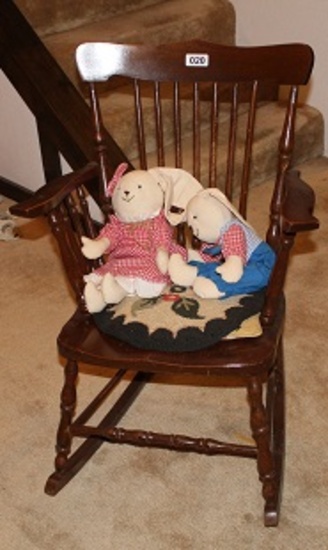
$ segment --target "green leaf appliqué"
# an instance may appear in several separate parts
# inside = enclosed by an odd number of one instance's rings
[[[205,317],[198,315],[199,307],[200,307],[199,303],[196,299],[190,298],[185,297],[178,300],[172,306],[172,310],[179,316],[191,319],[202,319]]]
[[[151,298],[145,298],[138,300],[134,302],[131,309],[131,313],[133,317],[137,317],[137,313],[140,311],[151,308],[152,307],[161,299],[161,296],[157,297]]]

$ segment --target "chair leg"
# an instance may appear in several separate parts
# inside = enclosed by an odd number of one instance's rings
[[[57,471],[60,471],[64,468],[71,450],[72,437],[70,428],[75,411],[76,403],[76,384],[78,372],[78,364],[74,361],[68,361],[65,367],[64,377],[65,376],[64,384],[61,395],[61,417],[57,433],[57,443],[56,447],[57,453],[55,460],[55,466]]]
[[[278,350],[276,362],[275,366],[271,374],[268,382],[267,397],[267,408],[269,424],[271,431],[271,448],[274,458],[276,478],[276,501],[275,503],[276,525],[279,520],[279,514],[283,487],[285,448],[285,395],[284,372],[284,365],[283,346],[281,340]],[[271,514],[268,509],[268,514]]]
[[[74,361],[68,360],[65,367],[64,374],[64,384],[62,389],[60,403],[61,415],[57,435],[55,465],[55,471],[47,480],[45,487],[46,494],[53,496],[72,478],[87,460],[85,453],[81,453],[81,446],[78,453],[76,451],[73,456],[78,455],[79,460],[70,456],[73,436],[71,429],[76,406],[76,385],[78,373],[78,364]]]
[[[74,427],[76,423],[83,424],[83,419],[88,420],[93,413],[89,414],[90,408],[95,412],[94,407],[90,405],[80,414],[79,418],[72,422],[76,404],[76,385],[78,370],[78,365],[73,361],[68,361],[65,370],[65,378],[61,396],[61,416],[57,436],[57,453],[55,461],[55,470],[49,477],[45,486],[45,493],[51,496],[55,495],[78,473],[104,442],[102,437],[89,437],[71,453],[72,440],[74,435]],[[138,372],[130,382],[115,403],[100,422],[97,428],[106,429],[115,426],[122,418],[152,375],[148,373]],[[108,396],[112,388],[117,385],[110,382],[106,386],[95,399],[94,403],[102,402],[104,396]],[[121,379],[120,372],[117,380]]]
[[[252,377],[248,384],[248,394],[250,406],[250,421],[253,438],[256,442],[258,451],[257,462],[257,466],[260,480],[262,483],[262,493],[265,501],[264,522],[265,526],[276,526],[278,522],[277,501],[277,488],[275,466],[273,453],[271,452],[270,437],[270,428],[266,409],[264,406],[262,396],[262,382],[256,377]]]

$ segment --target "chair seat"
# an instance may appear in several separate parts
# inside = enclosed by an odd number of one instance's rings
[[[143,350],[102,332],[96,324],[92,315],[77,310],[63,328],[58,337],[58,347],[61,354],[68,359],[113,368],[125,368],[126,370],[165,373],[184,373],[208,375],[258,376],[269,371],[274,361],[276,346],[281,335],[285,308],[284,298],[282,295],[275,322],[267,327],[263,327],[261,335],[253,338],[248,337],[222,340],[208,348],[190,352],[170,352],[155,350]]]

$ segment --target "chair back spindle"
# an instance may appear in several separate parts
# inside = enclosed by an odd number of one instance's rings
[[[110,173],[108,159],[108,153],[104,138],[102,113],[101,112],[98,95],[96,87],[96,83],[92,82],[89,86],[89,91],[90,103],[92,111],[92,116],[94,128],[94,135],[96,158],[99,164],[100,177],[99,194],[99,199],[104,213],[108,214],[110,210],[110,201],[106,195],[106,191]]]
[[[141,96],[140,82],[136,78],[134,81],[134,92],[135,110],[137,133],[138,146],[139,156],[139,160],[140,168],[146,170],[147,168],[147,163],[146,144],[144,124],[142,103]]]
[[[245,218],[247,217],[247,204],[250,178],[252,161],[252,151],[254,139],[256,116],[258,89],[258,81],[255,80],[252,84],[252,89],[249,107],[249,111],[245,139],[245,143],[244,158],[241,177],[241,182],[239,202],[239,210],[242,216]]]
[[[182,140],[181,117],[181,108],[180,91],[180,87],[179,82],[175,81],[174,83],[173,104],[173,111],[174,115],[173,124],[174,128],[175,160],[175,165],[177,168],[181,168],[183,164],[182,161]]]
[[[213,97],[211,109],[212,109],[211,116],[211,124],[210,147],[209,176],[209,187],[215,187],[217,179],[217,157],[218,143],[219,121],[219,98],[218,83],[214,81],[213,86]]]

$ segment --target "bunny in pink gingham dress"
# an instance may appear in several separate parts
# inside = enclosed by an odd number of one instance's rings
[[[125,173],[127,166],[123,163],[117,169],[107,188],[107,193],[112,199],[113,213],[97,238],[93,239],[83,236],[81,251],[85,257],[92,260],[105,256],[105,264],[84,276],[85,283],[84,296],[87,309],[91,313],[100,311],[108,304],[119,303],[126,295],[136,295],[142,298],[151,298],[159,296],[170,281],[168,273],[169,258],[174,253],[180,254],[185,260],[187,256],[186,250],[175,242],[174,229],[168,220],[165,190],[156,171],[135,170],[131,172]]]

